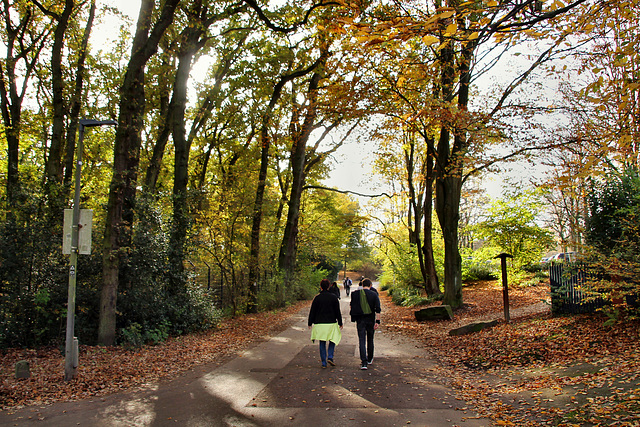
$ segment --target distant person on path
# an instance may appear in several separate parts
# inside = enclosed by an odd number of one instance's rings
[[[330,291],[336,295],[338,299],[342,299],[340,297],[340,290],[338,286],[337,282],[334,281],[331,286]]]
[[[362,282],[366,279],[364,278],[366,277],[362,276],[358,285],[360,287],[362,287]],[[378,293],[377,289],[372,286],[374,285],[371,285],[370,290],[375,292],[377,295]],[[370,282],[372,283],[371,280]],[[368,278],[367,280],[369,280]]]
[[[344,280],[343,285],[345,290],[346,296],[349,296],[350,292],[350,289],[352,285],[352,282],[350,278],[346,277]]]
[[[351,321],[356,323],[359,342],[359,350],[362,370],[368,369],[368,365],[372,364],[374,355],[374,334],[380,323],[380,301],[377,292],[371,290],[372,283],[370,279],[364,278],[361,282],[361,286],[355,291],[351,293],[350,309]]]
[[[319,349],[322,368],[326,368],[328,363],[335,367],[334,358],[335,345],[338,345],[341,339],[341,330],[343,327],[342,318],[340,310],[340,303],[334,293],[329,290],[331,284],[328,279],[323,279],[320,284],[321,290],[319,294],[313,299],[310,310],[308,320],[308,326],[312,329],[311,336],[311,341],[319,340]],[[329,341],[327,355],[327,341]]]

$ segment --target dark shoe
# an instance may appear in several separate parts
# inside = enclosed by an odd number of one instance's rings
[[[366,370],[368,369],[367,364],[366,362],[362,362],[361,365],[360,369],[362,370]]]
[[[332,366],[336,366],[333,360],[334,359],[329,358],[328,361],[328,363]]]
[[[327,367],[327,365],[326,364],[322,364],[322,369],[326,369]]]
[[[369,358],[371,359],[368,359],[367,364],[369,365],[370,363],[371,365],[373,361],[373,357]]]

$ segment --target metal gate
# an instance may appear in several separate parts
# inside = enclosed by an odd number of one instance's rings
[[[604,307],[609,302],[600,297],[594,297],[590,282],[596,277],[587,271],[586,265],[575,263],[565,265],[565,263],[554,263],[549,267],[550,287],[551,291],[552,311],[555,314],[566,314],[589,313],[594,312],[599,308]]]

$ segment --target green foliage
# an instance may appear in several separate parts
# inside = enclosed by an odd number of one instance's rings
[[[123,311],[119,319],[126,326],[120,326],[123,330],[135,325],[139,325],[141,335],[144,339],[142,344],[162,342],[170,335],[177,335],[214,328],[218,326],[223,316],[222,310],[216,307],[216,298],[200,286],[190,282],[187,286],[185,293],[180,295],[172,295],[152,287],[140,288],[123,293],[121,305]]]
[[[421,271],[417,245],[409,242],[409,238],[406,228],[401,222],[386,225],[385,232],[380,234],[375,253],[374,261],[376,265],[381,265],[382,273],[377,276],[381,286],[413,287],[422,289],[426,288]],[[444,274],[444,244],[436,223],[433,241],[433,251],[436,273],[441,280]]]
[[[356,265],[360,265],[367,260],[370,254],[370,247],[363,238],[362,231],[366,218],[359,214],[359,204],[349,197],[343,194],[330,191],[313,191],[305,195],[304,200],[305,212],[300,224],[299,237],[298,264],[318,262],[317,267],[329,271],[328,278],[336,277],[339,270],[344,267],[345,262],[350,270],[354,269]]]
[[[392,284],[385,280],[384,283],[381,281],[379,286],[381,291],[389,291],[389,295],[391,295],[393,289]],[[384,276],[384,272],[381,277]]]
[[[409,298],[413,298],[419,296],[419,290],[412,288],[397,287],[392,289],[394,290],[391,292],[392,302],[397,305],[401,305]]]
[[[587,243],[600,253],[606,256],[612,256],[622,260],[640,262],[640,177],[636,168],[627,168],[620,176],[610,175],[605,183],[593,183],[588,199],[589,203],[589,215],[585,232]]]
[[[21,205],[12,210],[7,220],[0,224],[0,347],[45,345],[60,342],[64,337],[68,280],[68,260],[61,252],[62,236],[62,223],[53,218],[44,216],[40,209],[42,200],[38,193],[25,187],[20,192]]]
[[[517,286],[524,288],[528,287],[532,287],[536,286],[540,284],[540,279],[536,277],[530,277],[517,282]]]
[[[498,265],[493,258],[499,251],[489,246],[484,246],[484,247],[473,252],[471,249],[465,248],[461,249],[462,263],[462,280],[465,281],[492,280],[497,279],[499,274]]]
[[[421,287],[423,280],[419,265],[417,258],[417,248],[413,245],[406,242],[393,247],[390,258],[385,266],[385,272],[388,268],[392,273],[396,284],[403,287]],[[386,273],[383,277],[387,277]]]
[[[166,340],[169,336],[170,325],[166,320],[161,322],[155,327],[144,327],[137,323],[131,323],[128,327],[120,329],[119,343],[129,349],[136,349],[148,344],[156,345]]]
[[[102,252],[94,246],[91,256],[84,255],[79,257],[78,262],[78,272],[76,292],[76,312],[75,333],[81,343],[92,344],[96,343],[98,325],[98,321],[100,306],[100,292],[102,285]],[[65,302],[62,304],[66,304],[66,290],[65,293]]]
[[[333,278],[337,278],[339,272],[342,265],[339,261],[332,260],[322,256],[319,261],[315,266],[316,270],[321,270],[326,271],[327,277],[333,281]]]
[[[522,266],[523,270],[529,273],[542,273],[543,275],[544,267],[544,266],[538,262],[534,262]]]
[[[133,237],[133,245],[129,250],[129,255],[118,297],[118,328],[127,328],[134,324],[144,328],[143,332],[165,322],[173,323],[172,330],[175,334],[182,330],[182,326],[176,326],[175,323],[183,323],[180,319],[180,304],[184,303],[168,293],[167,286],[171,267],[167,260],[168,256],[168,236],[163,226],[166,221],[157,207],[152,206],[149,201],[142,199],[139,203],[140,226],[136,230]]]
[[[214,328],[219,324],[222,314],[214,294],[192,280],[187,271],[173,271],[173,264],[168,261],[169,256],[167,223],[160,208],[150,200],[141,198],[139,205],[140,224],[134,235],[134,245],[131,249],[125,282],[129,285],[120,290],[118,303],[119,313],[119,327],[127,328],[134,324],[140,325],[143,338],[147,341],[164,340],[169,334],[174,335]],[[179,291],[168,286],[171,278],[182,277],[185,283]]]
[[[387,290],[390,292],[390,296],[393,291],[395,283],[396,284],[394,275],[392,269],[384,269],[380,276],[378,277],[379,285],[381,290]]]
[[[217,307],[217,300],[216,296],[200,286],[189,282],[187,285],[185,294],[172,296],[168,301],[170,310],[168,314],[171,325],[171,333],[177,335],[211,329],[218,326],[222,317],[222,310]]]
[[[439,295],[429,297],[424,295],[423,291],[417,288],[397,287],[390,287],[387,291],[392,298],[392,302],[397,305],[400,305],[406,307],[412,307],[426,305],[438,300],[441,300],[443,296]]]
[[[328,271],[309,267],[298,269],[296,277],[297,283],[298,284],[294,290],[293,297],[294,298],[291,302],[296,301],[309,300],[319,292],[320,287],[320,283],[323,278],[331,278]]]
[[[144,344],[144,340],[141,326],[137,323],[134,322],[126,328],[120,329],[121,340],[121,344],[127,348],[132,349],[136,349],[142,347]]]
[[[475,226],[478,237],[486,239],[489,245],[493,246],[513,256],[512,264],[517,268],[537,262],[540,258],[554,243],[553,237],[549,230],[544,229],[535,223],[543,207],[540,197],[535,191],[521,191],[517,190],[512,193],[506,193],[503,199],[493,201],[488,213],[488,219]]]
[[[640,230],[640,176],[636,167],[627,167],[622,174],[611,174],[604,183],[594,184],[589,195],[589,216],[585,233],[588,246],[586,258],[592,268],[598,270],[602,279],[597,281],[598,296],[602,296],[612,301],[620,301],[635,302],[640,292]],[[627,305],[628,310],[640,310],[636,303]]]
[[[422,274],[421,273],[416,251],[418,247],[405,241],[403,243],[389,244],[384,247],[386,251],[386,257],[384,257],[384,267],[382,272],[378,277],[380,284],[380,289],[386,290],[396,305],[409,306],[414,306],[427,304],[433,301],[433,298],[424,295]],[[435,298],[442,298],[441,294]]]
[[[463,265],[463,276],[462,274],[463,281],[468,281],[491,280],[498,279],[498,275],[496,271],[492,264],[488,263],[469,263],[465,262]]]
[[[285,305],[285,298],[284,296],[286,292],[283,284],[285,279],[280,274],[271,278],[270,280],[262,282],[259,288],[257,297],[258,303],[258,307],[260,311],[268,311]]]
[[[282,274],[274,276],[260,287],[258,294],[258,306],[261,311],[267,311],[283,307],[297,301],[312,299],[319,291],[320,287],[320,281],[325,278],[330,278],[328,271],[309,266],[299,268],[289,287],[284,285],[285,281]]]

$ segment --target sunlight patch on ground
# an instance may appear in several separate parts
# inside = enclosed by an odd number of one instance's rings
[[[103,413],[101,418],[109,419],[110,424],[115,427],[124,426],[150,426],[156,419],[156,415],[154,409],[154,401],[158,398],[152,395],[151,397],[128,401],[124,401],[116,405],[108,407]]]
[[[255,375],[249,376],[238,373],[216,373],[204,376],[200,381],[203,387],[209,394],[230,404],[231,407],[237,410],[245,406],[248,401],[269,382],[269,378],[265,378],[265,381],[258,380]]]

